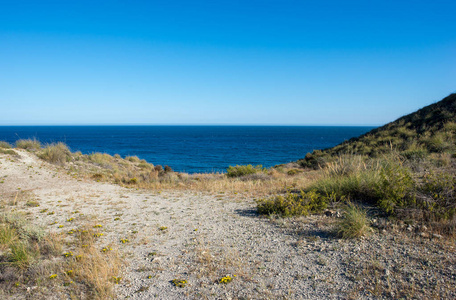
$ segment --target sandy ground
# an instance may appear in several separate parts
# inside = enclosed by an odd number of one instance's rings
[[[312,217],[301,220],[279,220],[272,222],[255,214],[255,202],[239,195],[207,194],[194,192],[150,191],[123,188],[116,185],[78,179],[58,168],[41,161],[27,151],[20,151],[20,159],[0,154],[0,194],[7,195],[20,191],[28,193],[41,204],[37,207],[22,206],[22,210],[30,211],[34,222],[50,231],[62,232],[88,221],[102,225],[103,237],[99,240],[100,246],[111,245],[120,252],[126,261],[120,284],[116,285],[116,293],[120,299],[274,299],[369,298],[376,297],[359,287],[356,276],[357,271],[350,267],[350,262],[372,254],[372,249],[383,249],[379,252],[405,259],[421,249],[412,249],[404,241],[396,243],[394,234],[375,235],[366,240],[348,242],[330,237],[328,227],[333,218],[324,216]],[[394,268],[394,261],[380,259],[382,276],[388,276],[389,270]],[[446,251],[422,246],[429,251],[441,252],[441,256],[454,260],[454,250],[450,256]],[[170,282],[174,279],[187,280],[185,287],[176,287]],[[220,284],[219,280],[228,274],[234,280],[227,284]],[[52,215],[39,212],[44,209],[56,212]],[[447,280],[454,280],[453,267]],[[128,243],[121,243],[120,239],[129,239]],[[73,222],[65,221],[72,216]],[[384,241],[395,241],[389,244]]]

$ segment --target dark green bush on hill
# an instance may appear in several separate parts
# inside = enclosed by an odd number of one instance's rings
[[[280,195],[267,199],[262,199],[257,201],[257,207],[258,213],[268,215],[274,214],[286,217],[303,215],[307,215],[311,213],[319,213],[328,207],[329,198],[320,194],[312,190],[307,192],[302,191],[298,194],[294,193],[288,193],[284,196]]]
[[[267,170],[260,165],[254,166],[250,164],[248,165],[243,165],[229,166],[227,170],[227,176],[230,177],[238,177],[259,173],[265,173]]]

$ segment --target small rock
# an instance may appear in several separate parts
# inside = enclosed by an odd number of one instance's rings
[[[407,228],[407,231],[411,232],[412,230],[413,232],[413,228],[410,224]]]
[[[441,239],[443,236],[439,234],[433,234],[432,236],[435,238]]]
[[[419,235],[424,238],[429,237],[429,235],[425,232],[420,232],[420,234]]]

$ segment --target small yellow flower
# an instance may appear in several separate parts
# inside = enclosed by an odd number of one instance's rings
[[[74,218],[70,218],[65,221],[70,222],[74,220]]]
[[[98,224],[97,224],[92,227],[94,228],[102,228],[102,225]]]
[[[59,225],[58,228],[63,228],[65,226],[63,225]]]
[[[113,276],[112,278],[115,284],[119,284],[122,278],[123,277],[115,277]]]
[[[57,277],[57,274],[53,274],[48,277],[51,279],[53,279]]]
[[[66,274],[70,276],[71,275],[73,274],[73,270],[69,270],[65,272]]]
[[[166,226],[162,226],[158,228],[160,229],[159,230],[163,231],[167,229],[167,227]]]
[[[186,286],[187,282],[186,280],[173,279],[172,282],[174,286],[182,288]]]
[[[234,279],[230,276],[228,275],[224,277],[222,277],[219,281],[219,283],[226,284],[232,281]]]
[[[127,239],[123,239],[119,240],[121,241],[121,243],[125,244],[123,243],[127,243],[130,241]]]
[[[65,253],[64,252],[63,256],[68,257],[66,258],[73,256],[74,255],[72,251],[69,251]]]

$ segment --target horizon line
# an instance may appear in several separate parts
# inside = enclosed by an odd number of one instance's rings
[[[280,126],[311,127],[315,127],[319,126],[324,127],[340,127],[344,126],[351,127],[377,127],[385,125],[383,124],[260,124],[262,123],[256,124],[228,124],[230,123],[222,124],[212,123],[202,124],[194,124],[190,123],[186,124],[174,123],[165,124],[143,123],[124,123],[120,124],[110,123],[101,124],[97,123],[77,124],[60,124],[0,124],[0,127],[17,126],[25,126],[35,127],[44,126],[177,126],[227,126],[225,127],[232,126]]]

